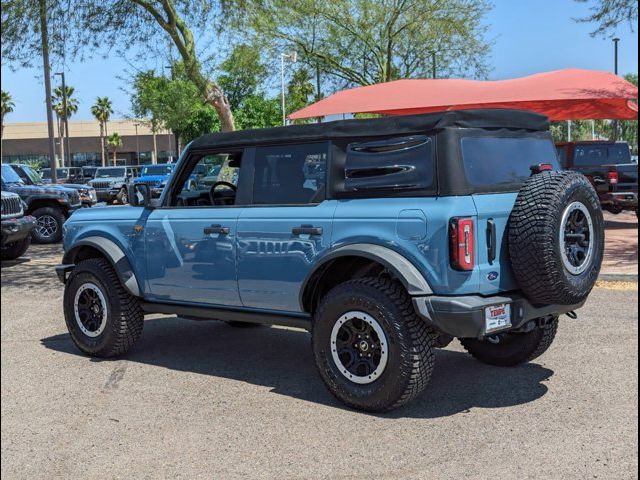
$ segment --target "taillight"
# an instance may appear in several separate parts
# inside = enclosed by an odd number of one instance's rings
[[[532,174],[536,174],[547,171],[552,171],[553,169],[553,165],[551,164],[539,164],[529,167],[532,172]]]
[[[450,222],[450,259],[452,268],[463,271],[468,271],[473,270],[475,265],[474,254],[475,237],[474,232],[474,223],[472,218],[453,218]]]
[[[616,171],[609,171],[608,174],[608,183],[611,185],[617,185],[619,181],[619,173]]]

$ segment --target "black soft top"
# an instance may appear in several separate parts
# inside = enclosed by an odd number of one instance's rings
[[[544,131],[549,129],[548,117],[528,111],[508,109],[477,109],[440,112],[427,114],[400,116],[393,116],[371,119],[356,119],[280,127],[205,134],[193,141],[189,149],[205,149],[231,146],[246,147],[277,143],[287,143],[305,141],[318,141],[342,138],[424,133],[450,128],[509,129],[513,130]]]

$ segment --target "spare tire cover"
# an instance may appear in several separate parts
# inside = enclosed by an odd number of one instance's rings
[[[519,193],[509,220],[508,231],[508,248],[513,271],[520,287],[529,300],[537,304],[575,305],[584,301],[594,286],[600,271],[604,249],[604,219],[597,194],[587,178],[577,172],[563,171],[559,172],[544,172],[533,175],[523,186]]]

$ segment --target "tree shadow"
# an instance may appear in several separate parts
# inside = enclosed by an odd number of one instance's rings
[[[2,281],[2,286],[26,289],[33,291],[38,291],[49,290],[53,287],[60,288],[61,285],[56,275],[54,267],[60,262],[62,255],[62,247],[58,244],[53,245],[31,245],[23,257],[15,260],[1,261]]]
[[[299,330],[276,328],[235,328],[220,322],[204,322],[184,320],[174,317],[146,320],[143,335],[136,348],[124,356],[126,360],[175,370],[227,378],[267,387],[274,393],[342,409],[346,408],[327,391],[315,369],[311,351],[309,333]],[[482,365],[465,353],[441,350],[436,353],[436,368],[430,384],[422,396],[403,408],[380,416],[391,418],[438,418],[467,412],[472,408],[500,408],[523,404],[537,400],[547,392],[547,387],[542,383],[553,375],[553,371],[534,363],[508,369]],[[40,340],[46,348],[69,354],[82,355],[73,344],[68,334],[60,334]]]

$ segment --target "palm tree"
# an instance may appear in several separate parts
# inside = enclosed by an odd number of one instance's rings
[[[118,147],[122,146],[123,143],[122,138],[117,132],[115,132],[108,136],[106,140],[107,145],[112,148],[113,154],[113,165],[116,166],[116,155]]]
[[[14,103],[11,96],[7,91],[1,90],[0,95],[1,106],[0,125],[0,158],[2,154],[1,151],[1,143],[3,134],[4,124],[4,119],[6,114],[13,112],[15,104]]]
[[[0,96],[1,102],[1,110],[0,122],[1,124],[0,137],[1,139],[4,127],[4,121],[5,115],[14,111],[15,105],[11,96],[7,91],[1,90]]]
[[[101,158],[102,166],[106,166],[105,145],[105,137],[107,134],[107,122],[113,112],[111,100],[107,97],[98,97],[95,104],[91,108],[91,112],[98,122],[99,122],[100,130]]]
[[[78,109],[78,100],[72,97],[76,88],[67,85],[64,92],[60,85],[53,90],[52,101],[52,108],[56,114],[57,118],[59,138],[60,140],[60,156],[63,167],[64,165],[64,157],[65,120],[68,120]],[[66,95],[66,112],[65,109],[65,93]]]

